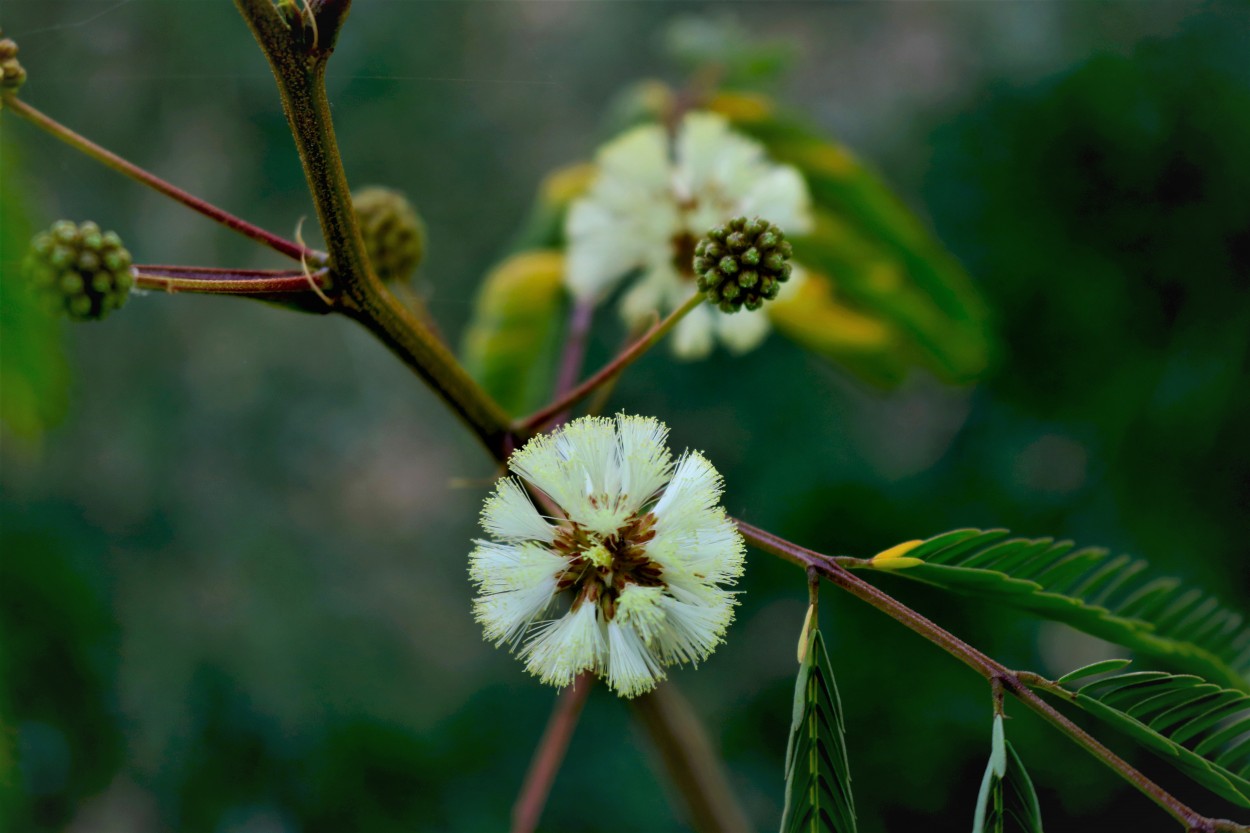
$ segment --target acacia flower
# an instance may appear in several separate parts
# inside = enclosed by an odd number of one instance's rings
[[[805,181],[795,168],[770,161],[762,145],[733,131],[727,121],[717,114],[696,111],[685,116],[672,138],[660,124],[634,128],[602,147],[596,157],[597,176],[586,195],[571,205],[566,222],[568,245],[566,280],[571,292],[580,299],[597,299],[630,273],[639,274],[621,300],[621,313],[630,326],[641,326],[655,310],[666,313],[678,307],[695,291],[694,248],[708,230],[738,216],[762,216],[790,234],[802,233],[811,226],[810,200]],[[717,338],[734,352],[745,352],[760,344],[770,330],[766,315],[726,315],[707,305],[696,307],[676,327],[671,344],[676,354],[687,359],[709,355]],[[799,284],[801,270],[796,270],[790,288]]]
[[[585,416],[529,441],[507,461],[517,476],[501,479],[482,510],[481,523],[491,540],[478,540],[470,558],[470,575],[479,592],[473,607],[489,641],[509,645],[543,682],[564,687],[585,670],[599,674],[616,693],[629,698],[652,689],[665,675],[664,666],[702,660],[715,650],[732,618],[736,595],[722,586],[733,584],[743,571],[744,541],[719,503],[723,479],[699,452],[687,452],[675,461],[666,445],[667,427],[653,418],[619,415],[614,419]],[[522,479],[551,500],[560,517],[542,516],[528,497]]]

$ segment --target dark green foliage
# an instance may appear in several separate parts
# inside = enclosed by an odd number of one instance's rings
[[[1192,675],[1171,675],[1160,672],[1134,672],[1089,683],[1076,691],[1073,701],[1078,706],[1123,731],[1197,781],[1226,799],[1244,807],[1250,807],[1250,696],[1211,683]]]
[[[781,833],[854,833],[857,828],[845,739],[845,729],[840,698],[819,630],[813,627],[806,639],[806,649],[796,682],[793,718],[786,759],[786,801],[781,824]]]
[[[1007,530],[966,530],[951,531],[923,542],[896,561],[882,560],[879,565],[903,576],[962,593],[991,599],[1067,624],[1108,641],[1169,660],[1231,686],[1250,690],[1250,630],[1243,623],[1243,617],[1200,590],[1185,587],[1179,579],[1152,577],[1144,561],[1098,548],[1078,548],[1070,541],[1010,538]]]
[[[116,626],[106,599],[71,554],[49,537],[25,531],[11,512],[0,513],[3,543],[0,565],[0,730],[0,830],[62,829],[73,817],[80,802],[104,789],[123,763],[122,736],[110,687],[115,664]]]

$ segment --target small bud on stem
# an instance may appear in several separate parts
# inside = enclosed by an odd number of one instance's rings
[[[12,39],[4,38],[0,40],[0,95],[6,95],[15,94],[26,80],[26,72],[17,59],[19,49],[17,44]]]
[[[424,225],[414,207],[402,193],[391,189],[375,186],[362,189],[353,194],[352,202],[368,257],[375,273],[385,283],[398,283],[409,279],[423,258],[426,238]]]

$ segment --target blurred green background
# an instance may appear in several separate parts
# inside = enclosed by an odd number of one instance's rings
[[[674,365],[658,350],[623,378],[612,404],[668,422],[676,447],[702,447],[726,476],[728,511],[820,550],[859,555],[958,526],[1000,526],[1133,552],[1244,607],[1250,606],[1250,386],[1250,7],[1201,3],[895,3],[358,2],[332,64],[330,87],[347,169],[355,184],[384,183],[409,192],[429,224],[431,249],[420,276],[434,313],[454,337],[464,328],[479,279],[513,238],[546,171],[589,156],[604,136],[604,101],[640,76],[676,78],[661,39],[674,16],[735,14],[750,31],[795,44],[797,59],[776,94],[877,166],[969,269],[994,313],[1002,345],[998,364],[975,388],[953,389],[917,372],[897,391],[880,394],[777,337],[746,358]],[[132,184],[3,113],[0,117],[0,323],[5,431],[0,459],[0,826],[4,831],[500,831],[555,695],[483,640],[470,614],[466,555],[493,466],[433,397],[355,325],[229,299],[141,296],[107,321],[48,334],[13,301],[16,266],[30,231],[64,216],[118,230],[139,261],[282,268],[279,258]],[[312,212],[266,65],[228,2],[5,0],[0,19],[30,74],[24,99],[175,183],[283,234]],[[876,613],[827,589],[822,621],[841,684],[862,830],[967,830],[989,743],[989,695],[980,679]],[[730,640],[702,668],[673,675],[705,718],[752,820],[763,831],[777,825],[804,583],[793,567],[753,553]],[[543,831],[686,830],[645,736],[607,691],[594,691],[543,819]],[[1009,733],[1031,770],[1051,830],[1173,830],[1173,822],[1021,709]],[[1057,675],[1111,650],[1070,632],[898,582],[887,588],[1008,664]],[[1211,816],[1236,814],[1137,750],[1111,739],[1115,748]],[[590,355],[601,361],[621,336],[609,314]]]

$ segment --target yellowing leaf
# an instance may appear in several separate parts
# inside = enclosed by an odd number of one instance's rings
[[[761,94],[738,91],[723,91],[714,94],[707,103],[707,109],[722,115],[731,121],[740,123],[762,121],[774,114],[775,107],[771,99]]]
[[[767,306],[773,324],[787,336],[818,352],[829,353],[849,351],[874,352],[888,348],[895,338],[892,330],[882,321],[859,312],[842,303],[834,296],[833,285],[826,276],[811,272],[792,296]]]
[[[901,543],[879,553],[872,558],[874,566],[879,566],[888,561],[899,559],[922,544],[922,540],[917,539]],[[912,561],[918,560],[913,558]]]
[[[766,307],[771,320],[778,332],[810,351],[830,361],[841,365],[869,381],[888,386],[900,381],[906,368],[899,345],[901,335],[888,322],[861,311],[844,302],[835,291],[834,285],[826,276],[809,270],[806,278],[793,294]]]
[[[476,299],[473,317],[466,333],[462,352],[466,368],[505,409],[514,414],[533,408],[545,398],[556,345],[561,327],[564,257],[559,252],[543,250],[526,252],[512,256],[497,266],[487,277]]]
[[[590,163],[576,163],[558,169],[549,174],[543,181],[540,187],[540,192],[544,201],[553,206],[565,206],[584,194],[590,186],[596,174],[596,167]]]

